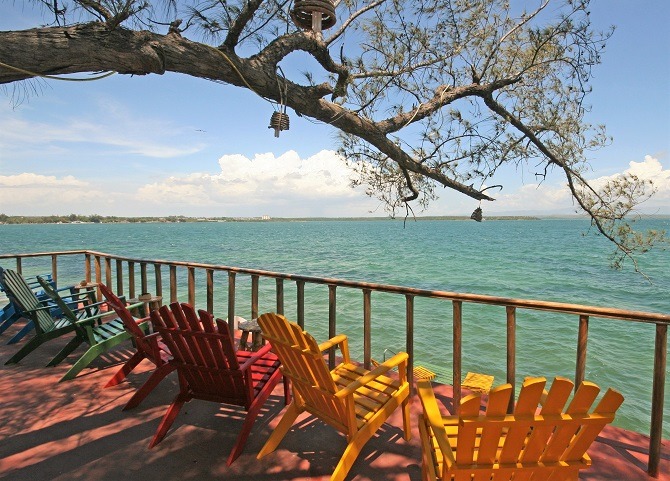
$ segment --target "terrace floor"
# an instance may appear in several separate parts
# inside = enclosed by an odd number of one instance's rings
[[[60,377],[83,351],[79,349],[59,366],[48,368],[43,367],[66,341],[58,339],[41,346],[18,365],[0,366],[0,479],[40,481],[111,480],[172,481],[225,479],[230,481],[299,480],[328,479],[346,444],[342,436],[312,417],[301,418],[274,453],[259,461],[255,456],[279,418],[278,413],[284,408],[280,384],[256,422],[243,453],[230,468],[224,463],[242,423],[242,412],[204,401],[192,401],[184,407],[164,441],[150,451],[147,446],[161,418],[176,392],[177,377],[172,373],[138,408],[125,412],[120,409],[147,377],[152,365],[145,360],[126,382],[107,390],[102,387],[115,370],[131,353],[131,347],[124,347],[100,358],[73,381],[58,383]],[[412,399],[413,439],[407,443],[402,438],[400,416],[396,414],[366,446],[349,474],[349,480],[420,480],[420,451],[416,418],[420,405],[417,399]],[[608,426],[591,448],[592,467],[580,474],[579,480],[601,481],[610,480],[652,480],[646,473],[648,437]],[[663,445],[660,479],[670,480],[670,442],[666,440]],[[13,327],[0,337],[0,361],[4,361],[19,348],[3,344],[17,330]],[[451,402],[451,387],[440,385],[435,387],[439,398],[449,407]]]

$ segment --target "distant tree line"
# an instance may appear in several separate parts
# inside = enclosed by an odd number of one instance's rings
[[[154,222],[194,222],[200,219],[178,216],[156,217],[132,217],[102,216],[97,214],[89,215],[81,215],[73,214],[61,216],[56,215],[44,216],[9,216],[5,214],[0,214],[0,223],[5,224],[47,224],[70,223],[131,223]]]

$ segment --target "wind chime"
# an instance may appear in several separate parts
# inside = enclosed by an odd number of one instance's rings
[[[335,25],[336,21],[335,8],[333,0],[295,0],[291,13],[291,17],[294,23],[300,28],[318,33]],[[273,129],[275,137],[279,137],[280,132],[284,130],[289,130],[290,123],[285,104],[286,96],[286,91],[282,92],[280,87],[281,98],[280,99],[279,110],[273,112],[270,122],[269,128]]]

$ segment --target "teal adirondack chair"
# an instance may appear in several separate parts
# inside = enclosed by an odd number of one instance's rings
[[[61,315],[52,315],[53,303],[40,300],[22,276],[13,270],[0,268],[0,280],[10,301],[21,310],[22,314],[33,322],[35,329],[35,333],[5,364],[17,363],[27,355],[45,342],[75,331],[75,326]],[[90,319],[90,315],[97,313],[97,306],[89,303],[85,309],[78,310],[75,316],[80,322],[92,324],[95,319]],[[68,303],[76,303],[89,300],[89,293],[84,290],[76,294],[60,298],[67,299]]]
[[[87,343],[90,348],[83,354],[60,380],[60,382],[74,378],[98,356],[123,342],[132,338],[132,334],[126,330],[123,321],[117,317],[106,320],[105,319],[117,314],[111,309],[85,318],[84,322],[72,311],[68,305],[46,281],[38,277],[40,283],[45,292],[61,309],[65,318],[74,328],[76,336],[49,362],[48,366],[55,366],[76,349],[81,343]],[[149,327],[148,319],[137,325],[147,333]],[[92,323],[91,320],[99,321]]]
[[[23,338],[34,329],[34,323],[23,312],[20,306],[8,298],[8,302],[0,311],[0,335],[4,332],[17,321],[23,318],[28,321],[6,344],[14,344]],[[29,287],[33,290],[40,301],[48,299],[41,289],[36,276],[32,276],[25,279]],[[55,317],[63,317],[60,310],[57,306],[53,306],[50,310],[51,315]],[[42,277],[46,279],[52,286],[56,287],[56,283],[53,280],[51,274],[43,274]],[[59,288],[57,292],[62,292],[66,291],[70,294],[74,293],[73,286]],[[0,292],[5,292],[5,288],[2,282],[0,282]]]

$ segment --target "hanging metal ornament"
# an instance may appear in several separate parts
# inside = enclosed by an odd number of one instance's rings
[[[477,207],[472,213],[470,218],[478,222],[482,222],[483,216],[481,207]]]
[[[289,116],[285,112],[275,111],[272,115],[270,122],[269,128],[274,129],[275,133],[275,137],[279,137],[280,131],[289,130]]]
[[[335,7],[333,0],[295,0],[293,8],[291,12],[291,17],[293,21],[297,26],[306,30],[311,30],[318,33],[335,25],[336,21]]]

